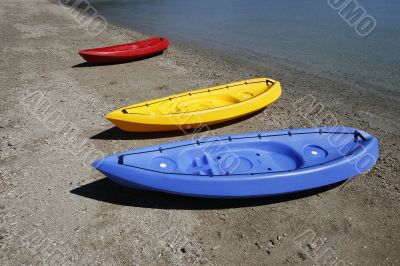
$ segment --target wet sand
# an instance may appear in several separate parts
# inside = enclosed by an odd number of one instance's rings
[[[141,39],[147,35],[110,25],[101,35],[93,37],[63,8],[51,1],[39,0],[25,1],[17,0],[0,3],[1,39],[1,75],[0,212],[1,265],[39,264],[58,265],[62,262],[69,265],[133,265],[184,265],[193,264],[216,265],[246,264],[251,265],[328,265],[327,260],[356,265],[395,265],[399,263],[400,238],[399,229],[399,95],[373,85],[353,82],[350,77],[335,77],[328,73],[316,74],[273,58],[260,58],[257,64],[232,58],[217,51],[201,49],[193,44],[175,43],[162,55],[131,63],[101,66],[86,65],[76,52],[81,49]],[[380,160],[372,170],[343,184],[305,193],[270,198],[238,200],[203,200],[125,189],[111,183],[89,165],[98,156],[136,147],[190,138],[181,133],[125,133],[115,128],[103,117],[107,112],[126,105],[176,93],[246,79],[252,77],[269,77],[280,81],[283,88],[282,97],[260,113],[214,127],[209,131],[196,134],[203,136],[289,128],[339,124],[359,128],[372,133],[380,139]]]

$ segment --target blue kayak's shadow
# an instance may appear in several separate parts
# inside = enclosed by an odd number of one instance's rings
[[[198,198],[175,195],[160,192],[140,190],[122,187],[112,182],[109,179],[105,178],[82,186],[70,191],[71,193],[88,198],[94,199],[100,201],[119,205],[136,207],[162,209],[175,209],[194,210],[215,209],[238,208],[243,207],[267,205],[294,200],[318,194],[337,187],[345,182],[336,183],[328,186],[315,189],[294,193],[275,196],[256,198],[217,199],[203,198]]]
[[[173,131],[157,132],[130,132],[124,131],[116,127],[110,128],[91,137],[91,139],[110,140],[131,140],[168,138],[189,135],[205,132],[209,130],[215,130],[219,128],[226,127],[231,125],[236,124],[251,118],[263,112],[264,108],[262,109],[236,119],[231,120],[212,125],[206,126],[196,129],[189,129]]]

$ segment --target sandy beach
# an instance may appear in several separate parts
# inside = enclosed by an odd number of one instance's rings
[[[93,66],[85,64],[78,50],[145,38],[145,34],[108,24],[106,30],[94,37],[74,17],[75,13],[53,1],[41,0],[0,2],[1,91],[0,193],[0,265],[166,265],[398,265],[400,261],[399,145],[400,115],[399,93],[365,83],[355,82],[348,76],[337,77],[329,73],[311,73],[305,68],[271,58],[240,60],[218,51],[204,49],[193,44],[173,42],[168,50],[159,56],[124,64]],[[195,199],[123,188],[112,183],[89,165],[96,158],[122,150],[195,137],[268,130],[338,124],[363,129],[380,139],[380,159],[373,169],[342,184],[310,192],[262,199],[230,200]],[[108,112],[127,105],[171,94],[247,79],[254,77],[269,77],[280,81],[283,89],[282,97],[261,112],[241,119],[215,126],[210,130],[187,135],[181,132],[161,133],[126,133],[116,128],[103,117]]]

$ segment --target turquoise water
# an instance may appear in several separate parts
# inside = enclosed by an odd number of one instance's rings
[[[218,49],[225,49],[237,56],[248,54],[271,56],[302,65],[303,67],[321,71],[328,71],[335,74],[369,82],[391,89],[397,90],[400,79],[400,0],[362,0],[358,1],[368,14],[376,18],[376,29],[366,37],[359,36],[353,27],[349,26],[337,12],[328,5],[328,0],[206,0],[201,1],[187,0],[91,0],[92,5],[109,21],[151,34],[169,37],[172,41],[180,40]]]

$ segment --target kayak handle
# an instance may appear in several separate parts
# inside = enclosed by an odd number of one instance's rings
[[[366,141],[367,140],[360,132],[356,131],[354,133],[354,141],[356,142],[358,139],[358,137],[361,138],[362,141]]]
[[[275,83],[273,82],[268,79],[266,79],[266,82],[267,86],[272,85]]]

